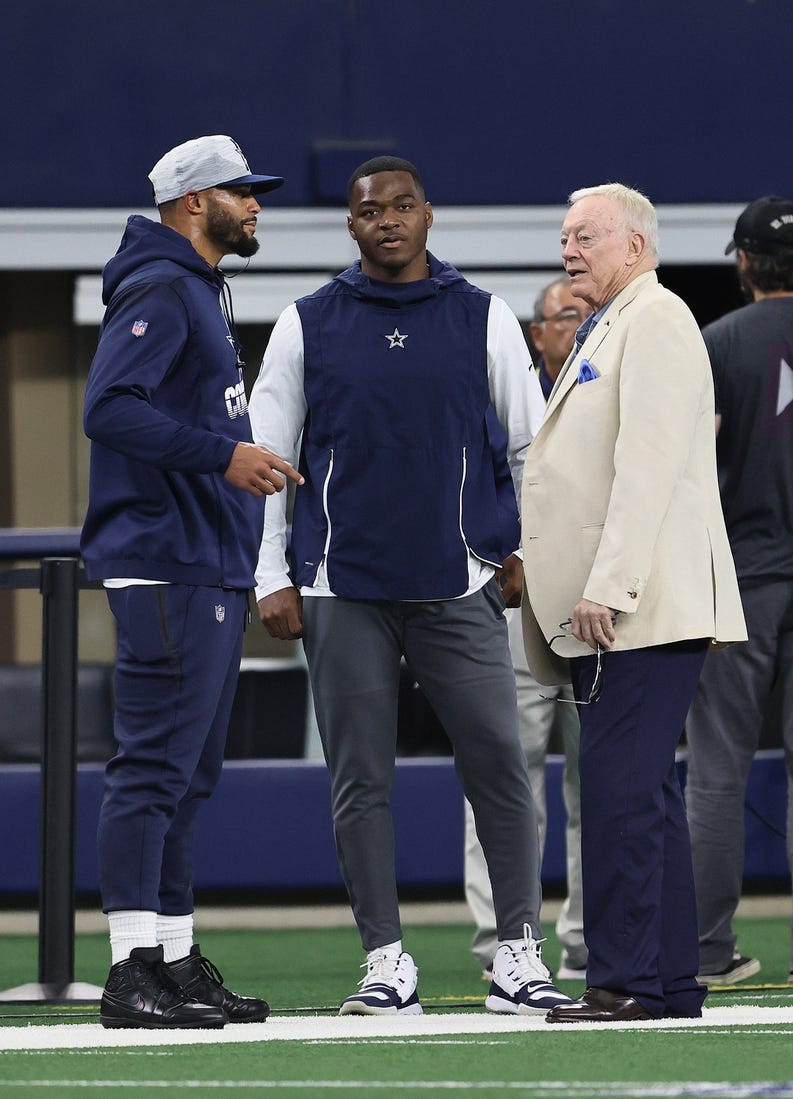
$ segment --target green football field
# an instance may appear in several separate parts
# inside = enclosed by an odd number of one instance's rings
[[[432,1092],[542,1097],[635,1096],[793,1097],[793,987],[788,982],[790,923],[785,917],[738,920],[741,950],[762,957],[761,981],[710,994],[703,1019],[694,1025],[673,1021],[625,1026],[548,1026],[541,1017],[499,1017],[484,1011],[485,986],[468,951],[471,929],[462,923],[406,926],[404,940],[419,965],[424,1016],[397,1018],[336,1017],[337,1003],[355,987],[362,957],[356,931],[350,927],[204,931],[198,936],[204,953],[219,965],[230,988],[269,999],[274,1012],[266,1024],[230,1026],[219,1032],[104,1031],[94,1005],[55,1006],[0,1003],[0,1098],[46,1093],[61,1097],[123,1093],[132,1088],[143,1097],[172,1093],[208,1096],[219,1092],[272,1093],[300,1097],[338,1095],[389,1097],[428,1094]],[[0,937],[0,990],[36,980],[38,943],[32,934]],[[105,934],[79,934],[76,941],[76,979],[101,985],[107,972],[108,950]],[[543,951],[552,968],[558,959],[558,945],[550,934]],[[564,989],[575,996],[584,985],[566,982]]]

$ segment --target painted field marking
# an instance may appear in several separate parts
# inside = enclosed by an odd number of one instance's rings
[[[572,1035],[591,1030],[687,1031],[700,1029],[775,1026],[793,1025],[793,1007],[760,1007],[743,1005],[705,1009],[702,1018],[689,1020],[676,1019],[622,1023],[586,1023],[548,1025],[542,1015],[502,1016],[489,1013],[429,1014],[413,1016],[275,1017],[263,1023],[228,1026],[222,1030],[107,1030],[97,1023],[13,1026],[0,1026],[0,1051],[9,1050],[151,1047],[209,1044],[213,1045],[273,1041],[356,1040],[433,1037],[439,1035],[534,1033]]]
[[[154,1088],[166,1090],[214,1089],[219,1090],[284,1089],[367,1091],[380,1089],[429,1092],[437,1090],[468,1091],[514,1090],[529,1094],[536,1099],[556,1099],[560,1096],[600,1097],[611,1099],[663,1099],[667,1097],[689,1097],[693,1099],[793,1099],[793,1083],[766,1081],[733,1083],[728,1081],[683,1081],[659,1083],[612,1081],[475,1081],[453,1080],[403,1081],[341,1080],[253,1080],[247,1081],[225,1080],[97,1080],[91,1081],[43,1080],[0,1080],[0,1088],[62,1088],[69,1085],[86,1089],[107,1089]]]

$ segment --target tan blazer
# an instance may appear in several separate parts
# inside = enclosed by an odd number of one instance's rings
[[[559,628],[582,597],[618,610],[615,650],[625,650],[701,637],[725,642],[746,640],[745,623],[720,502],[716,469],[713,383],[708,356],[695,320],[682,300],[658,284],[655,272],[640,275],[616,296],[579,351],[568,359],[549,398],[544,420],[528,451],[521,493],[525,582],[523,625],[528,664],[541,684],[568,682],[567,657],[591,655],[592,650]],[[580,366],[586,359],[599,376],[582,384],[577,383]]]

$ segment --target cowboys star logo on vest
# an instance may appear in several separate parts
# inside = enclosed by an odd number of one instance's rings
[[[390,341],[389,350],[397,347],[403,349],[404,349],[404,341],[408,338],[408,334],[401,334],[396,326],[392,334],[387,334],[383,337]]]
[[[215,605],[215,612],[216,620],[220,623],[224,622],[225,614],[225,609],[224,605]]]

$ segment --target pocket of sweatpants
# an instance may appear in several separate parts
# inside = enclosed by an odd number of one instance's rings
[[[118,589],[108,589],[108,596],[110,605],[119,627],[119,641],[125,643],[129,655],[141,663],[170,662],[176,659],[187,600],[191,589],[182,585],[142,585],[136,584]]]

